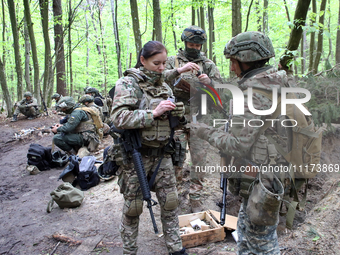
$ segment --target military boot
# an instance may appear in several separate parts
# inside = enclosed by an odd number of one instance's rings
[[[184,247],[181,251],[173,252],[174,253],[169,253],[169,255],[188,255],[188,252],[187,254]]]
[[[17,119],[17,115],[13,115],[11,122],[15,122],[19,119]]]
[[[200,201],[201,200],[196,200],[190,199],[191,209],[193,213],[197,213],[202,211],[203,210],[202,205]]]

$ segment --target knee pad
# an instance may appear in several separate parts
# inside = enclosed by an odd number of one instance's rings
[[[171,191],[173,192],[168,193],[166,197],[166,201],[164,207],[164,209],[168,211],[176,209],[178,206],[178,195],[176,191]]]
[[[143,211],[143,201],[140,199],[134,199],[136,200],[132,200],[129,207],[128,208],[125,214],[126,216],[135,217],[141,215]]]

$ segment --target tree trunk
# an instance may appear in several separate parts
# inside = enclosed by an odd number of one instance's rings
[[[3,62],[2,63],[5,68],[6,60],[6,49],[5,45],[6,39],[6,24],[5,9],[4,0],[1,0],[2,8],[2,39],[3,46],[2,51],[3,58],[2,59]]]
[[[257,31],[260,32],[262,31],[261,17],[260,12],[260,5],[259,0],[256,0],[255,2],[255,6],[257,21]]]
[[[49,83],[50,75],[53,75],[52,73],[50,74],[51,52],[49,36],[48,25],[48,0],[39,0],[41,15],[41,19],[42,23],[43,33],[45,48],[45,57],[44,62],[45,60],[44,69],[44,76],[43,89],[43,93],[44,99],[48,97],[47,96],[49,89]]]
[[[95,21],[93,14],[93,10],[92,9],[90,0],[87,0],[88,7],[90,11],[90,15],[92,19],[91,18],[93,26],[95,31],[94,35],[96,39],[96,46],[99,56],[101,53],[101,49],[99,44],[101,44],[97,41],[99,41],[97,34],[97,29],[96,25],[94,21]]]
[[[15,61],[16,70],[17,76],[17,99],[21,99],[23,94],[22,81],[22,76],[21,57],[20,53],[19,36],[17,24],[15,8],[13,0],[8,0],[8,6],[10,17],[14,43]]]
[[[205,15],[204,4],[202,1],[200,8],[200,27],[205,31],[206,31],[205,26]],[[207,52],[207,43],[203,44],[203,51],[206,52]]]
[[[173,3],[173,0],[171,0],[171,20],[172,30],[174,41],[175,50],[177,51],[177,44],[176,33],[174,29],[175,24],[174,19]],[[193,20],[195,20],[195,17],[193,17]],[[193,13],[194,15],[194,12]]]
[[[0,58],[0,80],[2,92],[6,103],[8,117],[12,117],[13,113],[13,105],[11,99],[10,93],[8,89],[6,77],[5,70],[3,63]]]
[[[319,15],[320,14],[323,13],[323,15],[320,15],[319,18],[319,26],[320,26],[318,34],[318,38],[317,49],[315,58],[314,65],[313,73],[316,74],[318,70],[318,67],[323,49],[323,33],[324,29],[323,27],[325,14],[326,0],[322,0],[321,2]]]
[[[103,67],[104,83],[105,99],[107,96],[107,71],[106,54],[104,39],[104,36],[102,23],[101,19],[102,15],[102,7],[104,6],[99,6],[99,4],[98,3],[99,17],[100,31],[102,47],[103,63]]]
[[[340,25],[340,2],[339,0],[339,4],[338,19],[337,33],[336,44],[336,64],[339,64],[340,62],[340,27],[339,29]]]
[[[307,44],[306,33],[306,31],[304,30],[302,35],[301,46],[301,57],[302,55],[301,64],[301,74],[304,74],[306,66],[306,49],[305,49]]]
[[[68,29],[68,48],[69,66],[69,72],[70,86],[69,95],[72,96],[73,96],[73,78],[72,61],[72,48],[71,31],[72,13],[72,2],[73,1],[69,0],[69,15],[68,22],[69,22]]]
[[[315,38],[315,32],[312,32],[311,35],[309,51],[309,66],[308,71],[311,72],[313,71],[314,60],[314,56]],[[312,12],[316,14],[317,9],[316,8],[316,0],[312,0]],[[313,19],[312,17],[310,21],[311,22],[311,26],[315,21],[314,17]]]
[[[89,55],[90,51],[89,44],[90,46],[89,35],[89,24],[86,10],[85,13],[86,27],[86,31],[87,47],[86,64],[86,85],[89,86]]]
[[[308,10],[310,2],[310,0],[298,0],[294,17],[294,26],[292,29],[287,47],[287,48],[283,56],[280,60],[280,63],[283,68],[288,71],[294,58],[293,54],[290,52],[298,49],[301,37],[303,31],[302,28],[305,24],[306,17]]]
[[[33,63],[34,73],[34,95],[35,97],[38,101],[40,104],[40,99],[39,92],[40,94],[39,69],[39,65],[36,45],[35,36],[33,28],[33,24],[31,19],[30,8],[29,0],[23,0],[24,6],[25,17],[26,19],[31,45]]]
[[[268,0],[264,0],[263,3],[263,9],[264,7],[263,16],[263,33],[266,34],[267,34],[269,29],[268,28]]]
[[[253,0],[251,0],[251,1],[249,5],[247,14],[246,23],[245,31],[243,32],[247,32],[248,28],[249,18],[251,9],[253,2]]]
[[[134,35],[135,40],[136,54],[136,59],[138,55],[140,50],[142,49],[142,45],[140,31],[139,19],[138,12],[137,0],[130,0],[131,15],[132,19]]]
[[[216,64],[216,57],[214,56],[213,45],[215,41],[214,23],[214,14],[213,16],[214,8],[214,0],[213,0],[208,4],[208,8],[209,26],[209,59],[213,60],[214,57],[215,61],[214,61]]]
[[[327,57],[328,62],[329,60],[329,62],[331,66],[331,61],[333,61],[333,57],[334,59],[332,48],[333,48],[332,39],[330,35],[328,39],[329,41],[329,53]],[[331,15],[332,17],[331,10],[331,1],[329,0],[328,11],[329,16],[327,17],[329,17],[328,24],[328,30],[330,33],[331,29]],[[330,58],[331,60],[328,59]]]
[[[61,0],[53,0],[53,5],[54,27],[54,33],[55,53],[56,69],[57,89],[57,93],[64,96],[66,95],[66,90],[65,67],[64,44],[64,34],[62,22],[62,5]]]
[[[285,8],[288,21],[290,22],[290,17],[288,7],[286,1],[287,0],[284,0],[284,4]],[[308,5],[309,7],[309,4]]]
[[[24,26],[24,30],[25,48],[25,72],[24,76],[26,84],[26,90],[29,91],[33,92],[32,83],[31,85],[30,76],[30,53],[31,47],[30,43],[28,30],[27,25],[26,19],[25,17]]]
[[[195,0],[192,0],[192,9],[191,7],[192,11],[192,19],[191,24],[194,25],[195,25],[195,21],[196,17],[195,19],[196,10],[194,4],[195,6]],[[174,0],[171,0],[171,4],[173,1]]]
[[[153,0],[153,16],[155,27],[154,25],[155,37],[156,35],[155,40],[157,41],[162,42],[162,29],[161,12],[159,0]]]
[[[117,11],[118,9],[117,4],[117,0],[111,0],[111,8],[113,24],[113,30],[115,37],[115,42],[117,58],[118,72],[119,79],[124,74],[122,74],[121,55],[121,51],[119,37],[119,32],[117,20]]]
[[[233,37],[242,32],[242,24],[241,7],[241,0],[232,0],[232,37]]]

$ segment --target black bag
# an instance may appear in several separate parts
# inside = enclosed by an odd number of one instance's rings
[[[105,148],[103,154],[104,162],[99,166],[98,170],[98,174],[101,179],[106,180],[110,180],[114,178],[119,168],[119,166],[117,165],[115,160],[112,160],[112,155],[109,155],[109,151],[111,147],[112,146],[109,146]]]
[[[51,148],[49,147],[45,147],[41,145],[32,143],[29,148],[27,155],[28,160],[27,163],[29,165],[35,165],[40,171],[49,170],[50,170],[50,166],[52,159]]]
[[[94,166],[96,159],[94,156],[87,156],[83,157],[80,164],[79,165],[79,173],[78,171],[77,177],[74,184],[78,184],[80,186],[81,190],[87,190],[92,187],[98,185],[100,181],[100,178],[97,172],[97,169],[95,165]]]

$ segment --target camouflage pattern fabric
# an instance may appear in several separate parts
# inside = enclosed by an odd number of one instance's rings
[[[231,57],[240,61],[241,62],[253,62],[261,60],[268,59],[275,56],[274,49],[270,38],[262,33],[254,31],[250,31],[252,32],[247,32],[241,33],[231,39],[226,45],[224,50],[224,54],[227,59]]]
[[[111,121],[119,129],[135,129],[148,130],[154,126],[158,122],[158,118],[154,119],[153,114],[151,109],[146,109],[145,99],[151,96],[160,101],[172,96],[172,92],[168,85],[162,82],[160,75],[148,71],[143,68],[137,69],[132,68],[124,72],[125,77],[123,77],[117,81],[112,109]],[[182,243],[179,234],[178,211],[178,197],[176,187],[176,182],[175,173],[170,155],[166,154],[162,161],[155,180],[154,187],[161,210],[161,218],[166,245],[169,252],[175,252],[182,249]],[[124,196],[125,201],[120,229],[121,235],[123,242],[123,254],[137,254],[137,241],[139,221],[139,216],[141,212],[140,204],[142,197],[141,191],[137,193],[139,186],[137,174],[132,163],[123,166],[120,170],[119,179],[120,191]],[[142,156],[145,170],[147,175],[151,176],[159,161],[159,157],[147,156]],[[169,196],[171,196],[176,199],[170,203]],[[146,149],[151,148],[146,146]]]
[[[17,106],[14,112],[14,115],[18,115],[20,113],[28,117],[33,116],[37,116],[39,113],[39,109],[37,101],[38,100],[33,97],[32,96],[30,100],[26,100],[26,98],[22,99],[21,101],[17,103]],[[26,91],[25,95],[27,93]]]
[[[175,139],[179,139],[183,143],[182,146],[186,146],[186,143],[189,143],[189,149],[192,161],[192,166],[190,172],[190,191],[189,195],[191,200],[199,200],[201,191],[203,187],[202,181],[204,177],[202,173],[195,173],[195,166],[204,166],[206,163],[206,155],[207,157],[206,148],[209,146],[208,143],[200,139],[194,135],[189,136],[189,130],[187,129],[182,131],[176,131],[175,135]],[[165,80],[173,90],[175,96],[178,101],[183,101],[189,111],[186,117],[189,121],[191,119],[191,115],[198,111],[200,103],[195,103],[192,99],[188,108],[189,103],[188,101],[191,97],[189,93],[175,87],[173,87],[174,81],[180,77],[180,75],[177,71],[176,64],[176,58],[178,62],[178,67],[181,67],[190,62],[185,56],[184,50],[180,49],[176,56],[168,57],[166,64],[166,69],[163,74]],[[211,80],[211,84],[213,87],[215,83],[220,82],[221,78],[219,71],[213,61],[210,60],[201,53],[201,57],[193,62],[199,65],[201,69],[200,72],[207,74]],[[188,72],[181,75],[186,79],[195,80],[200,87],[200,83],[194,72]],[[176,172],[177,180],[180,181],[182,173],[182,168],[176,167]],[[207,123],[208,119],[203,118],[200,120]]]
[[[204,44],[207,40],[207,36],[205,31],[201,28],[195,25],[194,25],[187,27],[183,32],[181,36],[181,40],[198,44]]]
[[[258,254],[275,255],[280,255],[280,251],[279,247],[277,234],[276,229],[278,225],[278,221],[274,226],[261,226],[253,224],[250,220],[245,210],[246,206],[246,202],[241,204],[240,210],[238,215],[237,228],[238,241],[237,242],[238,249],[237,254],[240,255]]]
[[[182,242],[179,233],[178,208],[166,209],[166,204],[167,195],[172,192],[177,195],[175,174],[172,164],[172,160],[170,156],[163,158],[163,159],[157,174],[154,187],[155,191],[161,210],[161,218],[164,236],[166,245],[170,253],[178,251],[182,249]],[[124,205],[122,219],[120,227],[121,237],[123,241],[123,254],[137,254],[138,245],[137,244],[138,229],[139,223],[139,216],[128,216],[126,214],[133,200],[142,200],[142,196],[141,191],[137,192],[139,186],[137,172],[133,169],[133,165],[125,166],[119,177],[120,192],[124,195],[125,202]],[[158,163],[159,159],[158,157],[149,157],[143,156],[142,158],[146,173],[150,178]],[[147,209],[145,213],[149,213]]]

